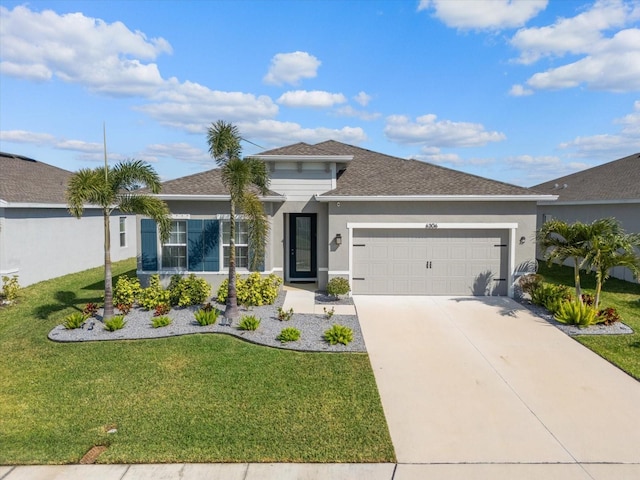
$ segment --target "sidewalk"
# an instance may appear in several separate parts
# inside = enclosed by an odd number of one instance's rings
[[[216,480],[419,480],[504,480],[525,479],[564,480],[637,480],[640,476],[640,464],[419,464],[385,464],[165,464],[143,465],[85,465],[0,467],[0,480]]]
[[[286,310],[292,307],[295,313],[324,314],[324,308],[330,309],[333,308],[336,315],[356,315],[356,310],[354,305],[343,305],[315,304],[315,295],[316,283],[313,284],[306,284],[286,285],[282,288],[286,291],[286,295],[283,307]]]

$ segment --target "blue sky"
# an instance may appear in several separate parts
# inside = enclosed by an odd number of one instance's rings
[[[417,159],[526,187],[640,151],[640,2],[636,0],[579,1],[569,0],[432,0],[146,1],[36,1],[28,2],[0,1],[0,150],[28,156],[73,171],[102,163],[102,130],[105,122],[110,163],[133,157],[151,162],[165,180],[215,167],[207,152],[206,128],[219,118],[235,123],[250,142],[243,145],[245,155],[298,142],[315,143],[332,139],[400,157]]]

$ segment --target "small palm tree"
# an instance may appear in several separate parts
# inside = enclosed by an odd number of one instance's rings
[[[113,317],[113,295],[110,244],[110,215],[116,209],[124,213],[145,215],[155,219],[159,226],[160,236],[163,242],[168,239],[170,228],[169,210],[165,202],[155,197],[138,191],[141,187],[146,188],[153,194],[159,193],[161,186],[159,176],[149,164],[135,159],[120,163],[113,167],[102,167],[91,169],[82,169],[71,177],[66,193],[70,214],[81,219],[85,204],[96,205],[102,208],[104,223],[104,269],[105,275],[104,320]]]
[[[240,144],[242,139],[239,130],[235,125],[219,120],[211,125],[208,130],[208,136],[209,152],[221,169],[222,182],[228,190],[230,195],[229,245],[229,277],[227,302],[224,316],[229,321],[236,319],[239,315],[237,303],[236,276],[236,252],[235,245],[236,223],[236,214],[243,213],[247,218],[249,242],[251,246],[250,268],[255,271],[264,257],[265,244],[269,228],[268,221],[259,195],[267,195],[270,180],[266,165],[263,161],[253,158],[241,158],[242,150]]]
[[[603,284],[609,277],[611,269],[615,267],[628,267],[637,277],[640,273],[640,256],[634,250],[640,246],[640,234],[626,234],[618,221],[612,217],[594,221],[591,225],[591,237],[588,243],[588,253],[584,262],[586,268],[595,272],[596,282],[595,298],[594,305],[598,308]]]
[[[587,242],[589,238],[588,226],[580,222],[576,222],[572,224],[559,220],[552,220],[545,223],[537,233],[537,241],[543,255],[550,266],[555,260],[562,264],[569,259],[573,259],[574,275],[574,280],[576,292],[576,298],[581,302],[580,269],[588,252],[588,247]]]

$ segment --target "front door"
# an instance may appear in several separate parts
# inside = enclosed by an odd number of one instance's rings
[[[316,224],[317,218],[316,214],[289,214],[289,276],[291,280],[315,280],[317,276],[316,253]]]

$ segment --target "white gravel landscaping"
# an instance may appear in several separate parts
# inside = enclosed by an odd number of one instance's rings
[[[147,339],[168,337],[181,335],[218,333],[227,334],[261,345],[292,350],[318,352],[366,352],[364,341],[356,315],[334,315],[330,320],[324,315],[295,313],[290,321],[280,321],[277,317],[277,308],[283,304],[286,292],[282,291],[279,295],[275,303],[268,306],[254,307],[249,310],[240,307],[241,315],[253,315],[261,319],[260,325],[256,331],[243,331],[238,328],[238,320],[231,326],[220,326],[221,316],[214,325],[201,326],[195,321],[194,313],[200,306],[172,309],[168,315],[172,319],[172,323],[166,327],[152,328],[153,312],[134,307],[125,317],[126,325],[120,330],[109,332],[104,327],[100,310],[96,316],[87,320],[82,328],[69,330],[58,324],[49,334],[48,338],[57,342],[76,342]],[[353,330],[353,341],[346,345],[330,345],[322,336],[334,323],[346,326]],[[301,338],[294,342],[282,343],[276,339],[282,328],[293,327],[301,331]],[[217,305],[221,310],[225,306]]]

